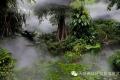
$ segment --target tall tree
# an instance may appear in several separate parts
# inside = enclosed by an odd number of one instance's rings
[[[37,12],[37,15],[41,16],[46,15],[51,15],[52,17],[53,19],[54,17],[54,22],[56,22],[58,26],[57,32],[57,36],[58,40],[62,40],[66,38],[67,34],[68,34],[66,25],[65,22],[66,24],[65,20],[66,22],[66,17],[70,11],[69,2],[70,4],[71,0],[58,0],[60,1],[51,0],[52,2],[47,3],[47,2],[43,4],[45,5],[38,5],[35,10],[36,14]]]
[[[16,0],[0,0],[0,37],[9,36],[14,34],[20,30],[21,26],[21,17],[17,10],[17,7]]]
[[[37,5],[35,9],[35,11],[39,17],[43,16],[44,15],[51,15],[53,19],[53,16],[55,20],[53,21],[56,22],[57,22],[58,27],[57,32],[57,36],[58,40],[64,40],[66,37],[68,33],[68,27],[66,25],[66,18],[70,20],[68,21],[70,21],[71,16],[73,20],[73,16],[70,15],[78,14],[79,17],[78,18],[82,17],[81,16],[85,19],[86,17],[87,19],[85,20],[89,20],[87,15],[86,15],[84,15],[84,13],[86,14],[88,13],[85,13],[85,10],[84,5],[85,1],[89,2],[87,1],[89,0],[61,0],[57,1],[55,0],[51,0],[48,2],[42,4],[44,5]],[[78,30],[76,30],[76,34],[78,31],[78,35],[80,31],[82,35],[84,33],[82,32],[87,32],[87,28],[85,27],[81,28],[83,27],[80,28],[79,26],[82,26],[83,23],[84,26],[84,23],[87,27],[87,25],[89,22],[82,23],[82,22],[79,23],[81,24],[75,25],[77,26],[73,28]],[[85,16],[85,18],[83,17]],[[80,21],[80,19],[78,20]]]

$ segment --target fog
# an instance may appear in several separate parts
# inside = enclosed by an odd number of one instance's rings
[[[57,27],[52,25],[49,20],[50,17],[49,14],[47,18],[44,17],[42,23],[40,20],[37,15],[33,14],[35,13],[34,10],[38,10],[38,12],[40,11],[39,8],[44,5],[44,7],[46,3],[46,5],[48,4],[52,4],[65,5],[70,3],[70,0],[36,0],[36,2],[32,4],[32,5],[25,0],[24,1],[23,3],[21,0],[17,0],[18,4],[18,6],[20,13],[25,13],[26,15],[26,24],[23,24],[23,29],[31,31],[36,31],[40,33],[49,33],[55,31]],[[95,3],[90,5],[86,5],[89,12],[90,12],[90,16],[94,19],[114,19],[118,21],[120,21],[119,19],[120,17],[120,10],[116,10],[115,7],[111,9],[113,10],[109,11],[107,9],[108,4],[107,1],[103,0],[96,0],[99,1]]]
[[[109,57],[113,55],[114,53],[120,49],[120,46],[118,45],[107,45],[98,53],[91,53],[93,52],[84,55],[82,58],[83,59],[79,62],[85,64],[90,67],[90,70],[93,71],[100,71],[111,72],[112,70],[111,66],[109,62]]]
[[[120,21],[120,17],[119,13],[120,15],[120,10],[116,10],[115,6],[113,7],[111,11],[107,10],[108,3],[102,2],[102,1],[91,5],[87,5],[88,11],[89,9],[90,14],[93,19],[113,19],[119,21]]]
[[[0,41],[1,45],[0,46],[7,49],[11,52],[17,63],[16,64],[15,69],[22,69],[20,70],[22,71],[17,73],[20,80],[27,80],[30,76],[31,78],[31,80],[43,80],[44,77],[48,70],[48,67],[47,67],[49,63],[53,63],[59,60],[59,58],[58,57],[54,57],[49,54],[49,52],[45,46],[45,44],[44,43],[39,43],[41,44],[41,47],[37,46],[32,42],[24,38],[24,37],[19,36],[12,39],[11,38],[7,38],[4,40]],[[40,22],[40,20],[37,15],[34,14],[34,9],[39,7],[45,4],[51,3],[52,4],[64,5],[68,4],[70,0],[36,0],[36,3],[32,2],[32,4],[29,3],[25,0],[17,0],[17,5],[21,14],[26,14],[26,23],[22,26],[24,30],[32,31],[32,32],[36,31],[39,33],[50,33],[56,30],[57,27],[52,25],[49,20],[50,16],[48,15],[46,18],[44,17],[42,22]],[[103,49],[101,53],[95,57],[88,54],[85,55],[83,61],[84,63],[88,65],[92,65],[93,69],[93,70],[110,71],[111,69],[107,61],[108,60],[108,56],[112,55],[112,53],[118,48],[113,49],[110,47],[105,47],[107,48]],[[112,11],[107,11],[107,6],[108,4],[104,2],[97,2],[97,3],[90,5],[88,5],[86,6],[90,14],[93,19],[114,19],[119,21],[120,19],[120,10],[115,10],[115,8],[112,9]],[[39,69],[39,73],[36,72],[38,72],[38,68]],[[35,73],[36,73],[38,74],[36,76]],[[43,47],[42,44],[44,45]],[[37,62],[37,66],[36,64]]]
[[[19,36],[16,37],[8,38],[7,38],[3,40],[0,41],[0,45],[1,47],[7,49],[10,53],[11,51],[11,53],[13,57],[16,61],[15,70],[15,74],[16,78],[19,78],[16,80],[29,80],[31,78],[33,80],[42,80],[48,72],[49,68],[49,65],[59,60],[59,58],[58,57],[54,57],[50,55],[47,49],[45,44],[42,42],[38,44],[40,45],[37,45],[34,43],[30,41],[23,37]],[[35,74],[36,72],[36,76]]]
[[[26,21],[24,25],[23,23],[23,29],[26,30],[33,32],[35,31],[39,33],[44,33],[42,34],[47,33],[48,33],[52,32],[56,30],[56,26],[55,25],[53,26],[50,22],[49,20],[50,16],[44,17],[43,18],[42,22],[41,19],[39,19],[37,15],[34,14],[34,10],[35,6],[37,6],[40,2],[42,4],[46,1],[44,0],[38,0],[34,3],[32,5],[25,0],[24,1],[18,0],[17,0],[19,12],[22,14],[25,14]]]

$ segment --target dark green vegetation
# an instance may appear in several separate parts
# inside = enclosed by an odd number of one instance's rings
[[[84,8],[85,2],[85,1],[89,3],[94,1],[95,0],[90,1],[86,0],[66,0],[64,4],[59,3],[61,4],[50,3],[52,4],[48,3],[41,6],[38,5],[37,7],[39,7],[35,9],[35,13],[41,18],[44,16],[48,15],[52,16],[50,20],[52,24],[57,24],[58,27],[56,35],[57,39],[60,41],[64,40],[69,35],[70,31],[69,29],[70,25],[70,24],[69,24],[65,24],[68,22],[65,20],[68,20],[69,22],[70,23],[70,19],[72,16],[72,20],[73,20],[75,21],[71,23],[73,26],[72,27],[74,31],[81,30],[80,32],[81,35],[85,35],[82,33],[81,32],[86,32],[87,35],[89,33],[87,33],[89,28],[87,28],[89,24],[89,15],[88,15],[86,10],[85,12],[85,6]],[[78,37],[79,32],[78,34],[76,34]],[[75,20],[80,19],[77,21]],[[71,33],[75,34],[74,32]],[[79,27],[77,27],[78,25],[79,25]],[[82,27],[80,27],[80,26],[84,26]]]
[[[83,71],[81,70],[89,71],[87,66],[86,66],[79,64],[78,64],[81,59],[81,56],[85,54],[90,54],[91,51],[95,53],[98,53],[102,47],[100,46],[113,44],[117,43],[117,45],[120,41],[119,39],[120,39],[119,33],[120,33],[119,25],[120,23],[113,20],[97,20],[92,22],[95,24],[91,25],[92,28],[89,30],[94,31],[89,36],[87,35],[82,36],[84,37],[76,37],[76,35],[72,34],[69,35],[64,41],[58,42],[55,36],[55,33],[42,35],[40,38],[41,40],[42,38],[47,45],[48,49],[52,55],[57,55],[55,56],[61,55],[63,56],[62,60],[59,64],[57,63],[53,65],[54,67],[52,68],[55,68],[50,70],[53,70],[49,72],[51,72],[49,75],[48,80],[68,80],[66,79],[75,80],[93,80],[101,80],[101,77],[99,76],[90,76],[84,77],[78,76],[80,77],[75,77],[71,76],[70,72],[75,71]],[[119,65],[115,66],[114,64],[115,69],[119,70]],[[116,57],[111,59],[116,59],[117,58],[119,62],[120,57]],[[84,66],[83,68],[81,67],[76,67],[79,66]],[[116,63],[116,61],[114,60],[115,61],[111,63]],[[82,69],[85,68],[86,67],[86,69]],[[90,38],[85,38],[88,37]],[[67,76],[66,78],[64,77]],[[79,34],[79,31],[78,32]],[[90,53],[87,53],[88,52]],[[119,53],[118,54],[119,56]],[[68,70],[69,69],[71,70]]]
[[[112,66],[113,70],[117,71],[116,72],[120,71],[120,51],[116,51],[115,54],[110,57],[110,62]]]
[[[104,45],[119,44],[120,40],[119,41],[120,37],[120,23],[116,21],[112,20],[96,20],[91,23],[89,31],[92,31],[90,35],[85,35],[87,34],[82,35],[80,34],[83,37],[78,37],[75,35],[71,33],[67,38],[63,41],[58,42],[58,41],[55,36],[55,33],[42,35],[40,38],[41,39],[43,39],[46,44],[48,49],[52,55],[57,55],[55,56],[61,55],[62,57],[62,61],[58,62],[55,63],[57,64],[52,65],[52,68],[49,74],[48,79],[49,80],[103,80],[101,76],[97,75],[93,76],[76,76],[76,77],[71,75],[71,72],[74,71],[79,73],[79,71],[89,71],[89,67],[88,67],[85,65],[80,64],[81,59],[82,60],[81,56],[83,56],[85,54],[89,54],[94,55],[90,53],[98,53],[101,49],[103,45],[104,48]],[[117,72],[119,69],[119,65],[118,63],[120,58],[118,57],[112,57],[112,63]],[[120,53],[116,54],[119,55],[119,54]],[[72,33],[72,28],[71,31]],[[77,31],[75,32],[77,33]],[[78,32],[79,34],[79,30]]]
[[[0,3],[0,37],[7,37],[13,35],[21,30],[22,22],[23,21],[21,15],[19,14],[17,9],[16,0],[1,0]]]
[[[99,76],[85,76],[78,74],[81,72],[87,71],[87,67],[83,65],[73,63],[73,64],[68,63],[70,64],[57,63],[57,64],[52,65],[55,67],[51,67],[53,68],[49,71],[50,73],[48,75],[46,80],[100,80],[103,79]]]
[[[109,6],[108,7],[109,10],[111,10],[111,6],[112,8],[115,4],[117,7],[117,9],[120,9],[120,0],[109,0],[110,2]]]
[[[62,60],[53,65],[48,77],[48,80],[103,80],[101,76],[84,76],[76,75],[78,76],[71,75],[71,72],[74,71],[77,73],[77,71],[89,71],[89,67],[88,67],[84,65],[80,64],[81,58],[84,54],[89,54],[94,55],[90,53],[97,53],[101,50],[102,46],[107,45],[118,43],[120,42],[120,23],[116,21],[112,20],[92,20],[89,16],[88,12],[86,10],[83,5],[80,6],[76,5],[75,7],[75,4],[79,4],[79,2],[80,1],[76,0],[78,2],[74,2],[74,3],[70,5],[73,7],[70,24],[69,27],[70,25],[69,31],[70,29],[70,34],[63,40],[58,42],[57,38],[54,36],[56,36],[55,32],[51,34],[47,34],[40,36],[40,39],[43,39],[46,44],[49,51],[52,55],[56,55],[56,56],[60,55],[62,56]],[[113,66],[117,69],[118,65],[117,66]]]
[[[7,51],[8,50],[2,49],[0,47],[0,80],[13,80],[13,75],[14,77],[13,72],[14,64],[14,60],[11,55],[12,54]]]
[[[72,35],[73,35],[78,38],[81,38],[85,36],[89,36],[90,34],[90,17],[87,11],[84,7],[84,6],[79,7],[81,8],[77,8],[73,9],[72,15],[71,18],[72,16],[71,22],[71,26],[70,24],[71,28],[71,31]]]
[[[120,32],[120,23],[114,20],[97,20],[93,22],[95,30],[95,32],[96,36],[99,41],[99,42],[107,44],[120,43],[120,34],[119,36]]]
[[[74,8],[73,13],[71,17],[70,29],[70,33],[67,37],[67,38],[59,42],[58,41],[55,36],[57,34],[53,33],[51,34],[47,34],[40,36],[40,38],[41,40],[42,38],[47,45],[48,49],[49,50],[51,54],[58,56],[58,55],[62,55],[62,61],[58,62],[53,65],[51,70],[47,77],[48,79],[49,80],[102,80],[102,77],[100,76],[80,76],[79,73],[79,71],[89,71],[89,67],[85,66],[86,65],[81,65],[79,61],[82,60],[81,57],[82,55],[86,54],[90,54],[91,50],[94,53],[99,53],[97,52],[101,49],[101,45],[104,46],[101,44],[107,44],[107,45],[111,44],[115,44],[113,43],[116,42],[118,43],[120,38],[119,33],[119,22],[117,22],[113,20],[101,20],[91,21],[91,20],[88,13],[87,12],[84,7],[80,8]],[[78,75],[75,76],[71,74],[73,70],[73,73],[75,70],[75,74],[78,74]],[[90,53],[87,53],[88,52]],[[78,70],[78,73],[77,72]]]
[[[50,54],[54,56],[60,57],[60,60],[57,61],[53,63],[46,64],[48,68],[49,66],[48,72],[45,76],[45,80],[103,80],[101,76],[97,75],[93,76],[87,76],[79,75],[79,72],[89,71],[89,67],[85,65],[83,65],[80,61],[83,59],[80,57],[85,55],[83,54],[88,54],[95,55],[91,53],[93,53],[98,54],[101,49],[106,45],[120,43],[120,23],[116,21],[112,20],[92,20],[89,14],[84,5],[85,5],[85,1],[83,0],[76,0],[71,3],[72,4],[66,5],[65,5],[48,4],[44,6],[43,5],[44,9],[42,8],[38,10],[37,15],[42,19],[41,17],[49,15],[52,16],[50,20],[53,24],[57,24],[59,26],[58,27],[57,31],[49,34],[44,34],[37,37],[38,42],[42,40],[47,46],[47,48]],[[17,11],[16,2],[15,0],[1,0],[0,7],[1,11],[0,12],[0,27],[1,25],[0,32],[0,36],[3,37],[9,36],[13,35],[21,30],[23,18]],[[12,71],[14,66],[14,61],[10,54],[6,50],[2,49],[0,49],[0,80],[14,80],[13,77]],[[115,53],[117,54],[111,57],[111,63],[115,71],[120,71],[120,52]],[[37,65],[38,70],[34,72],[29,72],[29,68],[25,69],[26,70],[28,69],[29,74],[25,73],[28,75],[23,75],[22,79],[24,80],[24,77],[30,75],[30,78],[27,80],[31,80],[31,74],[34,73],[34,75],[32,76],[38,75],[38,78],[40,78],[39,74],[41,73],[39,70],[40,66],[38,62]],[[30,40],[35,42],[33,37],[36,36],[32,33],[27,31],[23,31],[25,32],[22,32],[22,36],[26,37]],[[111,7],[117,2],[112,2],[109,7]],[[12,11],[11,8],[15,8],[15,11]],[[24,68],[23,70],[18,70],[18,72],[24,71]],[[68,24],[66,23],[66,19],[68,19]],[[95,0],[91,0],[93,1],[88,3],[91,3]],[[119,4],[118,7],[119,9]],[[22,73],[25,74],[24,72]]]

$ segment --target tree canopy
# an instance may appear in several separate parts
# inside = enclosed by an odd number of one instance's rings
[[[112,7],[115,5],[117,6],[117,9],[120,9],[120,0],[109,0],[110,2],[109,6],[108,7],[109,11],[111,8]]]
[[[67,37],[68,32],[69,32],[67,27],[66,24],[66,19],[67,17],[70,18],[74,16],[70,16],[74,14],[72,13],[79,14],[77,15],[82,16],[82,13],[80,12],[84,12],[85,8],[84,9],[84,4],[86,0],[61,0],[57,1],[53,0],[50,0],[50,2],[46,2],[41,5],[39,3],[35,8],[35,12],[40,18],[45,15],[45,16],[47,15],[51,15],[53,19],[54,18],[55,19],[54,22],[57,22],[58,25],[57,36],[59,40],[65,39],[66,35]],[[81,29],[80,27],[79,29]]]
[[[0,0],[0,27],[1,25],[0,30],[0,37],[9,36],[14,34],[20,30],[22,25],[21,23],[22,19],[20,14],[18,12],[17,7],[16,0]]]
[[[54,22],[56,22],[58,26],[57,35],[58,40],[60,40],[64,39],[67,35],[67,28],[65,23],[66,15],[67,17],[70,12],[70,8],[69,5],[71,1],[72,0],[59,0],[61,1],[50,0],[50,2],[46,2],[42,4],[44,5],[40,5],[38,4],[35,9],[35,13],[40,17],[44,16],[45,14],[45,16],[48,15],[53,16],[51,17],[55,19]]]

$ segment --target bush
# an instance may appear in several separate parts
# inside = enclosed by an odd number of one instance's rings
[[[69,45],[69,42],[71,42],[71,41],[69,41],[70,39],[68,40],[68,39],[67,40],[61,41],[60,42],[58,41],[55,36],[55,33],[52,33],[52,34],[45,34],[45,35],[42,35],[39,37],[39,39],[42,39],[43,42],[45,42],[46,45],[47,45],[47,48],[48,50],[51,54],[56,56],[56,55],[60,55],[66,52],[64,52],[70,50],[71,47],[71,45]],[[72,39],[71,40],[72,40]]]
[[[74,46],[73,45],[73,49],[71,51],[67,51],[64,56],[65,62],[69,63],[76,62],[80,59],[81,55],[85,53],[86,50],[85,45],[82,45],[78,43]]]
[[[51,54],[56,56],[57,55],[64,55],[64,57],[66,57],[67,62],[73,62],[79,59],[81,55],[88,51],[91,51],[96,52],[100,50],[101,46],[99,43],[94,42],[92,43],[88,41],[90,40],[82,38],[79,39],[74,36],[69,35],[71,36],[69,36],[63,41],[58,42],[55,37],[55,36],[54,32],[53,34],[48,34],[40,36],[40,40],[41,39],[46,43],[48,50]]]
[[[93,22],[95,30],[97,31],[95,31],[96,35],[96,40],[97,38],[100,42],[104,43],[102,42],[111,43],[115,43],[120,41],[120,34],[119,36],[120,32],[120,23],[113,20],[97,20]]]
[[[66,63],[70,63],[77,62],[77,60],[79,60],[81,56],[81,53],[79,53],[68,51],[70,52],[66,52],[65,56],[64,54],[64,59]]]
[[[3,49],[0,48],[0,80],[13,80],[13,70],[14,64],[14,60],[11,55],[7,50]]]
[[[110,57],[110,63],[112,66],[113,70],[118,71],[120,71],[120,50],[118,51],[116,51],[115,54]]]
[[[71,35],[73,35],[78,38],[85,37],[86,36],[90,36],[90,21],[91,23],[90,17],[86,9],[82,6],[80,9],[75,9],[73,10],[73,14],[71,16],[71,24],[70,22],[71,30]]]

